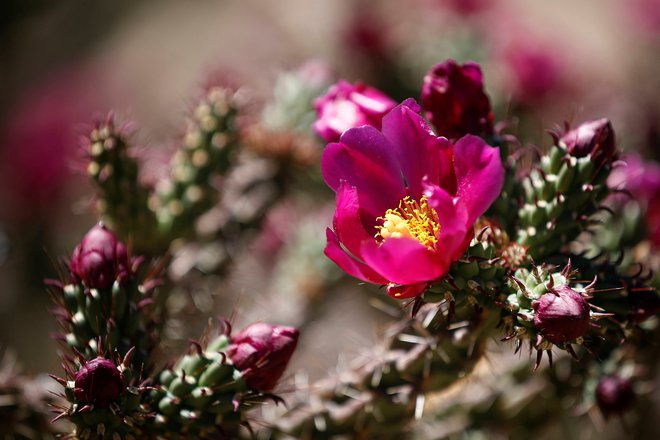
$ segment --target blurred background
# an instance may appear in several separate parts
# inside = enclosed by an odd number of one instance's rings
[[[111,110],[134,128],[133,140],[142,148],[146,173],[161,162],[182,131],[182,121],[202,86],[218,79],[247,87],[253,103],[269,102],[284,72],[295,71],[320,85],[335,79],[359,80],[387,91],[396,99],[419,96],[422,79],[432,65],[447,58],[481,63],[497,121],[506,121],[524,144],[549,145],[546,129],[600,117],[610,117],[621,149],[660,160],[660,0],[559,0],[552,2],[540,0],[422,0],[396,1],[306,0],[178,1],[174,0],[84,1],[4,0],[0,5],[0,349],[15,352],[25,373],[59,372],[59,360],[49,334],[55,330],[41,279],[56,276],[50,260],[68,254],[96,220],[91,184],[86,177],[78,139]],[[189,277],[185,295],[170,306],[186,311],[167,328],[172,341],[184,341],[200,332],[209,316],[235,316],[236,326],[257,320],[302,326],[305,330],[290,372],[303,369],[313,381],[361,347],[371,345],[388,315],[371,306],[383,295],[377,289],[350,282],[339,283],[340,273],[322,256],[325,226],[330,224],[332,206],[294,196],[271,209],[262,229],[237,257],[230,272],[199,284]],[[332,202],[332,192],[320,188],[320,200]],[[323,145],[316,141],[311,157],[317,157]],[[318,163],[309,161],[309,173],[318,173]]]

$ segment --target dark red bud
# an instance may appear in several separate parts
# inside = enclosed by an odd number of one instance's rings
[[[102,357],[98,357],[83,365],[75,376],[75,384],[74,393],[77,400],[83,404],[91,404],[103,408],[107,407],[113,402],[117,400],[124,390],[124,382],[121,374],[116,365],[111,361]]]
[[[242,372],[247,384],[250,388],[262,391],[269,391],[273,389],[284,372],[297,344],[299,333],[297,329],[291,327],[261,323],[256,323],[249,326],[231,338],[231,343],[227,350],[227,354],[237,368]]]
[[[563,135],[561,139],[568,149],[569,154],[576,157],[584,157],[590,154],[594,158],[603,158],[599,160],[609,160],[615,155],[616,151],[615,134],[609,119],[602,119],[596,120],[584,123]]]
[[[118,279],[122,281],[128,278],[130,274],[130,266],[125,245],[119,241],[115,234],[100,222],[92,228],[83,238],[81,242],[75,249],[71,258],[70,268],[73,279],[81,281],[87,287],[101,289],[109,287]]]
[[[615,375],[601,377],[596,389],[596,401],[599,408],[605,417],[622,414],[632,407],[635,400],[635,393],[630,381]]]
[[[494,118],[489,99],[483,89],[483,79],[481,69],[478,64],[471,62],[460,65],[453,60],[449,60],[433,67],[424,78],[421,95],[421,102],[427,118],[434,126],[438,135],[457,140],[467,134],[486,136],[493,134],[493,122]]]
[[[554,288],[556,294],[551,292],[541,296],[539,300],[532,303],[535,310],[534,324],[544,338],[555,344],[564,344],[583,336],[589,328],[590,316],[589,304],[580,294],[565,284]]]

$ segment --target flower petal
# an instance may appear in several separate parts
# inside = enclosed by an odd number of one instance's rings
[[[337,237],[329,227],[326,231],[327,243],[324,254],[339,266],[343,270],[349,274],[366,282],[383,285],[389,282],[363,263],[358,261],[347,253],[342,247]]]
[[[333,229],[339,240],[346,248],[349,252],[361,259],[361,244],[366,240],[376,241],[374,237],[376,230],[374,227],[373,234],[369,234],[365,229],[361,221],[360,210],[357,189],[344,181],[341,183],[336,195],[336,208],[333,220]]]
[[[365,126],[347,130],[341,137],[340,142],[328,144],[322,156],[322,173],[327,184],[337,192],[342,180],[357,188],[361,207],[373,219],[384,214],[387,209],[397,206],[405,191],[400,170],[391,145],[377,129],[369,126]]]
[[[473,224],[468,221],[468,213],[465,206],[458,199],[457,201],[442,188],[428,182],[424,182],[425,189],[424,193],[428,200],[429,205],[436,211],[439,221],[441,227],[439,241],[436,247],[439,253],[449,259],[449,264],[462,256],[467,248],[472,237],[473,233]]]
[[[425,291],[428,286],[428,283],[417,283],[419,284],[407,285],[389,285],[386,290],[388,294],[393,298],[398,299],[404,299],[416,297],[420,295]]]
[[[449,268],[449,260],[439,253],[430,250],[416,240],[407,238],[388,238],[380,244],[373,242],[363,242],[362,253],[365,263],[386,279],[395,284],[415,284],[434,280],[447,272]]]
[[[422,195],[422,179],[426,177],[433,182],[442,182],[447,189],[453,192],[455,187],[454,171],[452,165],[452,151],[450,142],[445,138],[435,136],[426,122],[413,108],[419,108],[414,100],[410,99],[395,108],[383,118],[382,131],[393,147],[398,161],[409,188],[411,196],[417,199]]]
[[[499,149],[488,145],[479,137],[472,135],[466,135],[457,142],[454,147],[454,166],[457,182],[456,195],[466,207],[468,214],[468,223],[473,224],[477,218],[485,212],[500,194],[504,180],[504,169],[501,162]]]

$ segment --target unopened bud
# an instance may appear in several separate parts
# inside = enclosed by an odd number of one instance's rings
[[[421,95],[421,101],[427,118],[434,126],[439,136],[456,139],[460,138],[467,134],[486,136],[493,134],[493,122],[494,118],[489,99],[483,89],[483,78],[480,66],[476,63],[470,62],[460,65],[451,59],[433,67],[424,78]]]
[[[105,408],[109,406],[112,402],[117,400],[124,390],[124,382],[121,374],[116,365],[111,361],[102,357],[98,357],[84,364],[75,375],[75,384],[74,393],[77,400],[83,404],[92,404],[98,407]]]
[[[583,336],[589,328],[590,316],[589,304],[582,295],[566,285],[561,285],[554,288],[554,292],[545,293],[536,301],[532,304],[535,311],[534,324],[544,338],[555,344],[564,344]]]
[[[256,323],[249,326],[231,338],[231,343],[227,349],[227,354],[238,369],[243,372],[243,377],[250,388],[262,391],[269,391],[273,389],[284,372],[296,347],[299,334],[298,330],[291,327],[261,323]]]
[[[125,280],[130,274],[130,266],[125,245],[103,224],[99,223],[92,228],[84,237],[81,242],[75,249],[71,258],[70,269],[73,278],[82,282],[86,287],[100,289],[110,287],[116,279]]]
[[[561,140],[566,146],[570,155],[577,157],[583,157],[590,155],[594,158],[599,158],[598,161],[609,160],[616,154],[615,134],[609,119],[602,119],[586,122],[571,130],[562,136]]]
[[[622,414],[631,408],[635,400],[635,393],[630,381],[615,375],[601,377],[596,389],[596,402],[603,415],[607,417]]]

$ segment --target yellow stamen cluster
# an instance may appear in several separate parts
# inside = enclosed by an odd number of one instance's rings
[[[406,196],[400,202],[398,208],[394,209],[388,209],[383,217],[380,217],[376,220],[382,220],[383,224],[375,227],[378,231],[375,237],[385,240],[391,237],[396,238],[407,237],[415,239],[428,248],[433,250],[437,243],[440,235],[441,228],[437,213],[433,208],[429,206],[425,195],[418,201]]]

